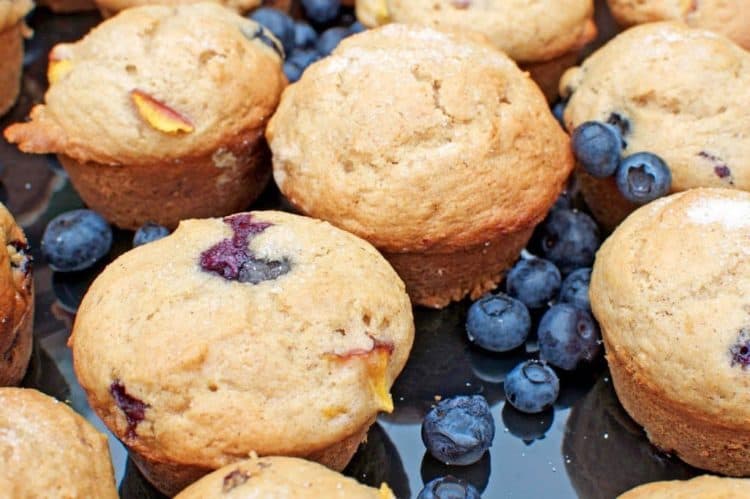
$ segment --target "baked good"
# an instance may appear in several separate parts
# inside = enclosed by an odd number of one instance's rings
[[[0,266],[0,386],[17,385],[23,378],[28,366],[31,354],[34,311],[34,295],[31,259],[25,235],[6,208],[0,202]]]
[[[414,304],[440,307],[469,294],[475,298],[495,287],[525,245],[537,223],[542,220],[563,187],[573,163],[568,137],[554,120],[539,89],[507,56],[484,42],[423,27],[391,24],[344,39],[332,55],[310,66],[296,84],[288,88],[265,133],[273,154],[274,177],[282,193],[303,213],[326,220],[375,244],[403,278]]]
[[[750,192],[712,188],[691,190],[654,201],[634,212],[616,230],[599,251],[593,269],[590,288],[592,310],[600,324],[608,361],[618,398],[632,418],[644,427],[651,442],[661,449],[696,467],[731,476],[750,476],[750,431],[747,426],[750,408],[750,312],[745,300],[750,288],[750,254],[747,250],[747,241],[750,236]]]
[[[246,208],[263,189],[271,173],[263,131],[286,83],[281,68],[281,50],[271,34],[259,25],[213,3],[176,6],[148,6],[130,9],[98,26],[77,43],[56,45],[51,52],[49,76],[52,82],[43,103],[33,108],[30,121],[13,125],[4,131],[7,139],[25,152],[56,153],[86,204],[119,227],[134,229],[148,221],[173,228],[183,218],[224,215]]]
[[[568,70],[561,81],[561,92],[569,98],[564,115],[565,125],[570,132],[583,123],[592,120],[612,123],[621,129],[624,141],[623,156],[645,151],[656,154],[666,161],[672,175],[672,191],[677,192],[696,187],[723,187],[750,190],[750,120],[745,119],[745,103],[750,101],[750,54],[724,37],[676,23],[654,23],[637,26],[620,34],[584,61],[581,66]],[[618,192],[614,178],[596,179],[578,168],[581,192],[594,215],[607,229],[612,229],[636,208]]]
[[[386,483],[376,489],[359,484],[356,480],[346,477],[319,464],[301,459],[284,457],[253,458],[226,466],[204,477],[177,495],[175,499],[224,499],[253,497],[259,499],[281,499],[285,498],[304,499],[335,498],[344,499],[395,499],[394,495]]]
[[[117,499],[118,496],[106,437],[67,405],[32,389],[10,388],[0,388],[0,454],[3,458],[0,468],[0,487],[4,497],[15,498],[50,497]]]
[[[410,305],[402,281],[371,245],[324,222],[285,213],[269,211],[238,214],[223,219],[185,220],[172,235],[125,253],[97,277],[82,301],[70,340],[75,371],[93,409],[130,450],[132,456],[147,478],[165,493],[173,495],[200,476],[248,456],[252,450],[261,455],[283,455],[309,458],[339,471],[345,467],[380,410],[393,410],[389,389],[406,362],[413,341],[414,327]],[[155,352],[162,352],[157,362],[152,361]]]
[[[591,0],[548,0],[529,2],[514,0],[495,0],[489,1],[463,0],[356,0],[356,14],[360,21],[367,26],[373,27],[391,22],[425,25],[438,29],[463,32],[472,30],[486,35],[496,47],[504,51],[532,76],[550,101],[557,97],[559,79],[564,71],[576,63],[583,47],[596,36],[596,27],[593,19],[595,3]]]
[[[107,18],[112,16],[123,10],[135,7],[157,4],[172,6],[191,4],[205,2],[215,2],[241,14],[245,13],[253,9],[258,7],[263,3],[262,0],[93,0],[100,11],[103,17]]]
[[[682,21],[689,26],[717,32],[729,38],[746,49],[750,49],[750,0],[682,0],[678,1],[670,0],[607,0],[612,15],[620,25],[624,26],[670,20]]]
[[[619,496],[619,499],[743,499],[748,497],[748,488],[750,484],[750,480],[731,478],[722,478],[714,476],[704,475],[685,481],[666,481],[649,483],[635,488]]]
[[[20,92],[20,87],[24,49],[23,42],[27,29],[23,19],[26,14],[33,8],[32,0],[0,0],[0,60],[2,64],[0,68],[0,115],[5,114],[14,104]]]
[[[97,8],[94,0],[39,0],[38,3],[41,6],[45,6],[56,13],[69,13],[93,10]]]

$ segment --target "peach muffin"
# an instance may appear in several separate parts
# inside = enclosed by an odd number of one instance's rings
[[[619,496],[619,499],[744,499],[748,497],[748,489],[750,485],[750,480],[727,478],[706,475],[683,481],[665,481],[649,483],[635,488]]]
[[[23,17],[33,8],[32,0],[0,0],[0,59],[1,63],[0,68],[0,115],[5,114],[14,104],[20,92],[20,86],[22,71],[22,65],[24,52],[23,43],[27,30]]]

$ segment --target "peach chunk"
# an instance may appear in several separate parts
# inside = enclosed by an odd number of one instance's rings
[[[193,124],[183,115],[141,90],[135,89],[130,92],[131,98],[137,110],[142,118],[155,129],[162,132],[172,134],[181,133],[191,133],[194,129]]]

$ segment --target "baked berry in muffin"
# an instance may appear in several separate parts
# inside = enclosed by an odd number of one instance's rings
[[[286,82],[281,69],[281,48],[265,28],[214,3],[176,6],[148,6],[131,9],[99,25],[77,43],[56,45],[50,53],[49,77],[51,82],[44,103],[33,108],[29,122],[12,125],[5,132],[5,137],[26,152],[57,153],[77,190],[89,207],[120,227],[135,229],[149,220],[172,228],[183,218],[228,214],[245,208],[263,190],[271,171],[263,133],[267,119],[273,113]]]
[[[742,499],[748,497],[748,487],[750,487],[750,480],[727,478],[722,478],[714,476],[705,475],[684,481],[666,481],[649,483],[635,488],[619,496],[619,499],[735,499]]]
[[[746,248],[750,235],[750,193],[728,189],[694,189],[658,200],[637,210],[622,223],[600,249],[592,273],[590,292],[592,310],[600,324],[608,361],[618,398],[635,421],[642,425],[652,443],[696,467],[731,476],[750,475],[750,431],[747,425],[750,409],[750,306],[747,298],[750,293],[750,254]]]
[[[326,220],[365,239],[381,250],[404,280],[413,302],[438,308],[469,294],[475,298],[494,287],[518,256],[538,222],[542,220],[563,187],[573,162],[568,139],[552,116],[538,87],[506,56],[487,43],[422,27],[391,24],[344,39],[331,56],[311,65],[297,83],[289,87],[267,129],[267,137],[272,150],[275,180],[286,197],[305,214]]]
[[[125,253],[99,275],[82,301],[70,340],[76,373],[93,409],[128,447],[145,476],[164,492],[172,495],[206,473],[235,462],[251,453],[305,457],[340,471],[345,467],[379,411],[393,410],[389,389],[408,358],[414,332],[411,308],[401,280],[377,251],[364,241],[320,221],[279,212],[251,212],[219,219],[185,220],[172,235]]]
[[[23,45],[23,40],[27,30],[26,26],[23,20],[25,15],[33,8],[32,0],[0,0],[0,61],[3,61],[0,65],[0,115],[4,114],[13,106],[19,94],[24,50]]]

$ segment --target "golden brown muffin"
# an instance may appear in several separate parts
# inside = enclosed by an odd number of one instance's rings
[[[23,20],[25,15],[33,8],[32,0],[0,0],[0,60],[3,64],[0,64],[0,116],[6,113],[14,104],[20,92],[20,87],[24,49],[23,42],[27,29]]]
[[[750,194],[736,189],[692,189],[658,200],[637,210],[625,220],[599,250],[593,269],[590,290],[592,310],[600,324],[613,381],[619,399],[632,418],[644,427],[648,437],[656,446],[696,467],[731,476],[750,476],[750,429],[747,424],[750,414],[750,308],[746,302],[750,290]]]
[[[276,40],[261,26],[213,3],[174,6],[150,6],[131,9],[103,23],[77,43],[57,45],[50,54],[50,85],[44,104],[33,107],[30,121],[13,125],[5,130],[5,137],[26,152],[57,154],[71,177],[71,181],[87,205],[118,226],[133,229],[150,220],[172,228],[183,218],[228,214],[246,208],[263,189],[271,172],[263,133],[266,122],[275,109],[286,81],[281,69],[281,51]]]
[[[149,480],[164,492],[172,495],[205,474],[246,457],[251,453],[305,457],[341,471],[348,463],[379,411],[393,410],[389,389],[406,362],[413,341],[414,327],[410,305],[401,280],[377,251],[367,243],[322,221],[279,212],[252,212],[219,219],[184,220],[172,235],[124,254],[99,275],[82,301],[70,340],[75,371],[93,409],[132,452],[133,458]]]
[[[3,497],[14,498],[40,498],[44,497],[118,499],[107,439],[82,417],[65,404],[35,390],[15,388],[0,388],[0,454],[2,461],[0,468],[0,487]]]
[[[750,480],[723,478],[705,475],[685,481],[669,481],[655,482],[639,486],[619,496],[619,499],[745,499],[750,497]]]
[[[31,354],[34,311],[34,295],[31,262],[26,237],[4,205],[0,204],[0,267],[0,386],[15,385],[20,383],[27,369]]]
[[[262,4],[262,0],[93,0],[100,11],[103,17],[107,18],[112,16],[123,10],[135,7],[150,5],[160,5],[171,6],[184,5],[205,2],[214,2],[239,13],[243,14],[253,9],[258,7]],[[85,0],[76,0],[79,1],[87,1]]]
[[[93,10],[97,8],[94,0],[38,0],[38,5],[47,7],[55,13],[69,13]]]
[[[440,308],[469,294],[475,298],[494,287],[513,262],[560,192],[573,164],[568,137],[554,120],[538,87],[506,55],[485,43],[423,27],[391,24],[345,39],[331,56],[310,66],[299,81],[287,89],[266,133],[273,153],[274,177],[282,192],[303,213],[326,220],[375,244],[403,278],[413,303]]]

